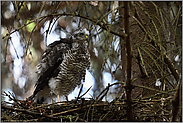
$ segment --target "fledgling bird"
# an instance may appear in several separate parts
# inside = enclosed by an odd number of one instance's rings
[[[49,97],[55,97],[57,94],[58,101],[60,101],[60,95],[68,96],[75,88],[81,84],[81,80],[85,80],[86,69],[89,69],[90,65],[90,56],[85,42],[87,41],[89,33],[86,29],[84,29],[78,28],[73,34],[70,38],[61,39],[50,44],[45,51],[42,56],[41,62],[37,65],[38,69],[37,71],[38,75],[38,79],[35,85],[35,89],[33,93],[34,94],[29,97],[29,99],[33,99],[38,103],[48,102]]]

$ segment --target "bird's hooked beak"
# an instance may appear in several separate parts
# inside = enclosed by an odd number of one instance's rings
[[[72,37],[74,38],[72,39],[76,39],[76,41],[80,43],[85,43],[83,42],[88,41],[89,33],[89,32],[86,28],[82,29],[78,28],[80,29],[78,29],[74,32]]]
[[[86,41],[88,41],[88,35],[86,35],[85,38]]]
[[[88,42],[88,35],[84,35],[86,36],[76,38],[78,42],[82,43],[86,41]]]

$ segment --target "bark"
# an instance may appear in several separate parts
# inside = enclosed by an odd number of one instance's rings
[[[131,71],[132,59],[131,50],[130,37],[129,33],[130,35],[129,28],[129,8],[128,6],[129,2],[124,2],[124,20],[125,28],[125,32],[127,35],[125,38],[126,47],[127,53],[127,74],[126,89],[127,99],[126,104],[127,120],[129,121],[133,121],[132,109],[131,102],[132,102],[131,99],[131,92],[132,88],[131,81]]]
[[[176,122],[177,120],[177,116],[179,111],[179,107],[181,103],[181,99],[182,95],[181,96],[182,89],[181,91],[182,87],[182,78],[181,78],[177,87],[177,90],[176,91],[174,100],[172,102],[173,107],[172,114],[172,122]]]
[[[124,38],[120,37],[120,41],[121,51],[121,55],[122,69],[122,76],[121,74],[122,78],[121,76],[122,80],[122,81],[126,81],[126,76],[125,78],[126,72],[126,54],[125,47]],[[123,8],[121,8],[123,7],[119,8],[119,15],[121,15],[121,17],[119,21],[121,23],[119,25],[121,29],[122,29],[124,27],[122,22],[123,20],[122,16],[123,14]],[[119,6],[122,6],[122,1],[119,1]],[[122,30],[119,32],[121,33],[119,34],[123,34]]]

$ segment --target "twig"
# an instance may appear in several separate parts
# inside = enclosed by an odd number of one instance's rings
[[[108,85],[96,98],[96,101],[102,94],[103,93],[107,90],[110,88],[108,87],[110,87],[117,84],[124,84],[125,82],[118,81],[118,82],[111,84]]]
[[[98,101],[103,99],[106,94],[107,96],[107,94],[109,90],[109,88],[107,88],[105,94],[104,92],[103,96],[101,96],[98,100]],[[110,86],[110,83],[107,84]]]
[[[107,30],[109,29],[106,28],[106,24],[104,24],[100,22],[97,20],[90,18],[86,16],[81,15],[77,13],[73,14],[75,13],[64,13],[66,12],[59,14],[51,14],[44,16],[39,17],[33,20],[28,23],[25,24],[17,29],[16,29],[13,31],[9,33],[8,33],[3,37],[1,38],[3,39],[15,32],[28,25],[31,23],[32,23],[40,19],[48,17],[63,16],[74,16],[83,18],[93,22],[97,25],[99,25],[102,29]],[[121,34],[118,33],[114,31],[110,30],[110,34],[111,33],[118,36],[122,38],[123,38],[127,35],[125,33]]]
[[[105,106],[110,105],[108,103],[104,103],[102,104],[98,104],[88,105],[81,107],[73,109],[72,109],[65,111],[57,113],[50,115],[48,116],[55,116],[64,114],[72,112],[77,111],[81,109],[84,109],[90,107],[97,106],[97,107],[101,106]]]
[[[167,94],[167,91],[162,91],[152,88],[144,86],[138,85],[132,85],[135,87],[144,88],[149,90],[154,91],[165,94]]]
[[[77,97],[75,101],[75,105],[76,104],[78,100],[82,90],[83,86],[83,84],[82,84],[79,92]]]
[[[84,94],[79,97],[80,98],[84,96],[92,87],[92,85]]]
[[[1,108],[4,109],[9,109],[10,110],[22,112],[28,114],[38,116],[45,117],[53,119],[60,119],[58,117],[54,117],[47,115],[39,113],[29,111],[29,110],[22,109],[14,108],[9,106],[1,105]]]
[[[160,92],[158,93],[157,93],[153,95],[146,97],[144,97],[140,100],[148,99],[158,96],[158,95],[165,94],[164,92]],[[166,91],[166,94],[170,94],[170,92],[175,91],[177,90],[175,89],[171,89],[173,90]]]
[[[173,114],[172,118],[172,122],[176,122],[177,116],[179,110],[179,106],[181,102],[181,100],[182,94],[181,96],[182,92],[181,94],[182,84],[182,76],[177,86],[177,91],[176,89],[175,97],[172,102],[173,105],[172,116]]]
[[[19,60],[19,57],[14,45],[11,39],[11,37],[10,37],[7,39],[11,41],[9,42],[11,42],[16,55]]]
[[[17,29],[16,29],[13,31],[9,33],[8,33],[3,37],[1,38],[3,39],[9,36],[15,32],[30,24],[34,22],[35,22],[35,20],[38,20],[36,19],[31,21],[25,24]]]
[[[172,74],[178,83],[179,79],[179,74],[177,70],[175,69],[174,65],[171,61],[167,55],[164,55],[164,60],[166,64],[167,64],[169,68],[172,73]]]

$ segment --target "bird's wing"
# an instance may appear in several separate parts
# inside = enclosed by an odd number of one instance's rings
[[[86,50],[84,45],[80,44],[79,43],[78,47],[73,48],[67,52],[62,62],[59,66],[59,70],[55,77],[50,81],[49,82],[49,86],[52,91],[54,94],[58,94],[67,96],[68,95],[78,86],[80,86],[81,82],[81,80],[85,81],[86,68],[88,68],[90,64],[89,57],[86,53]]]
[[[35,85],[35,89],[33,95],[30,97],[33,98],[40,90],[41,92],[44,88],[44,87],[48,86],[48,82],[50,78],[55,76],[59,71],[58,69],[57,69],[59,65],[60,65],[63,60],[64,54],[71,48],[72,44],[72,40],[66,39],[61,39],[60,41],[56,41],[50,44],[45,51],[42,56],[41,62],[37,65],[38,69],[37,71],[38,75],[38,79]]]

